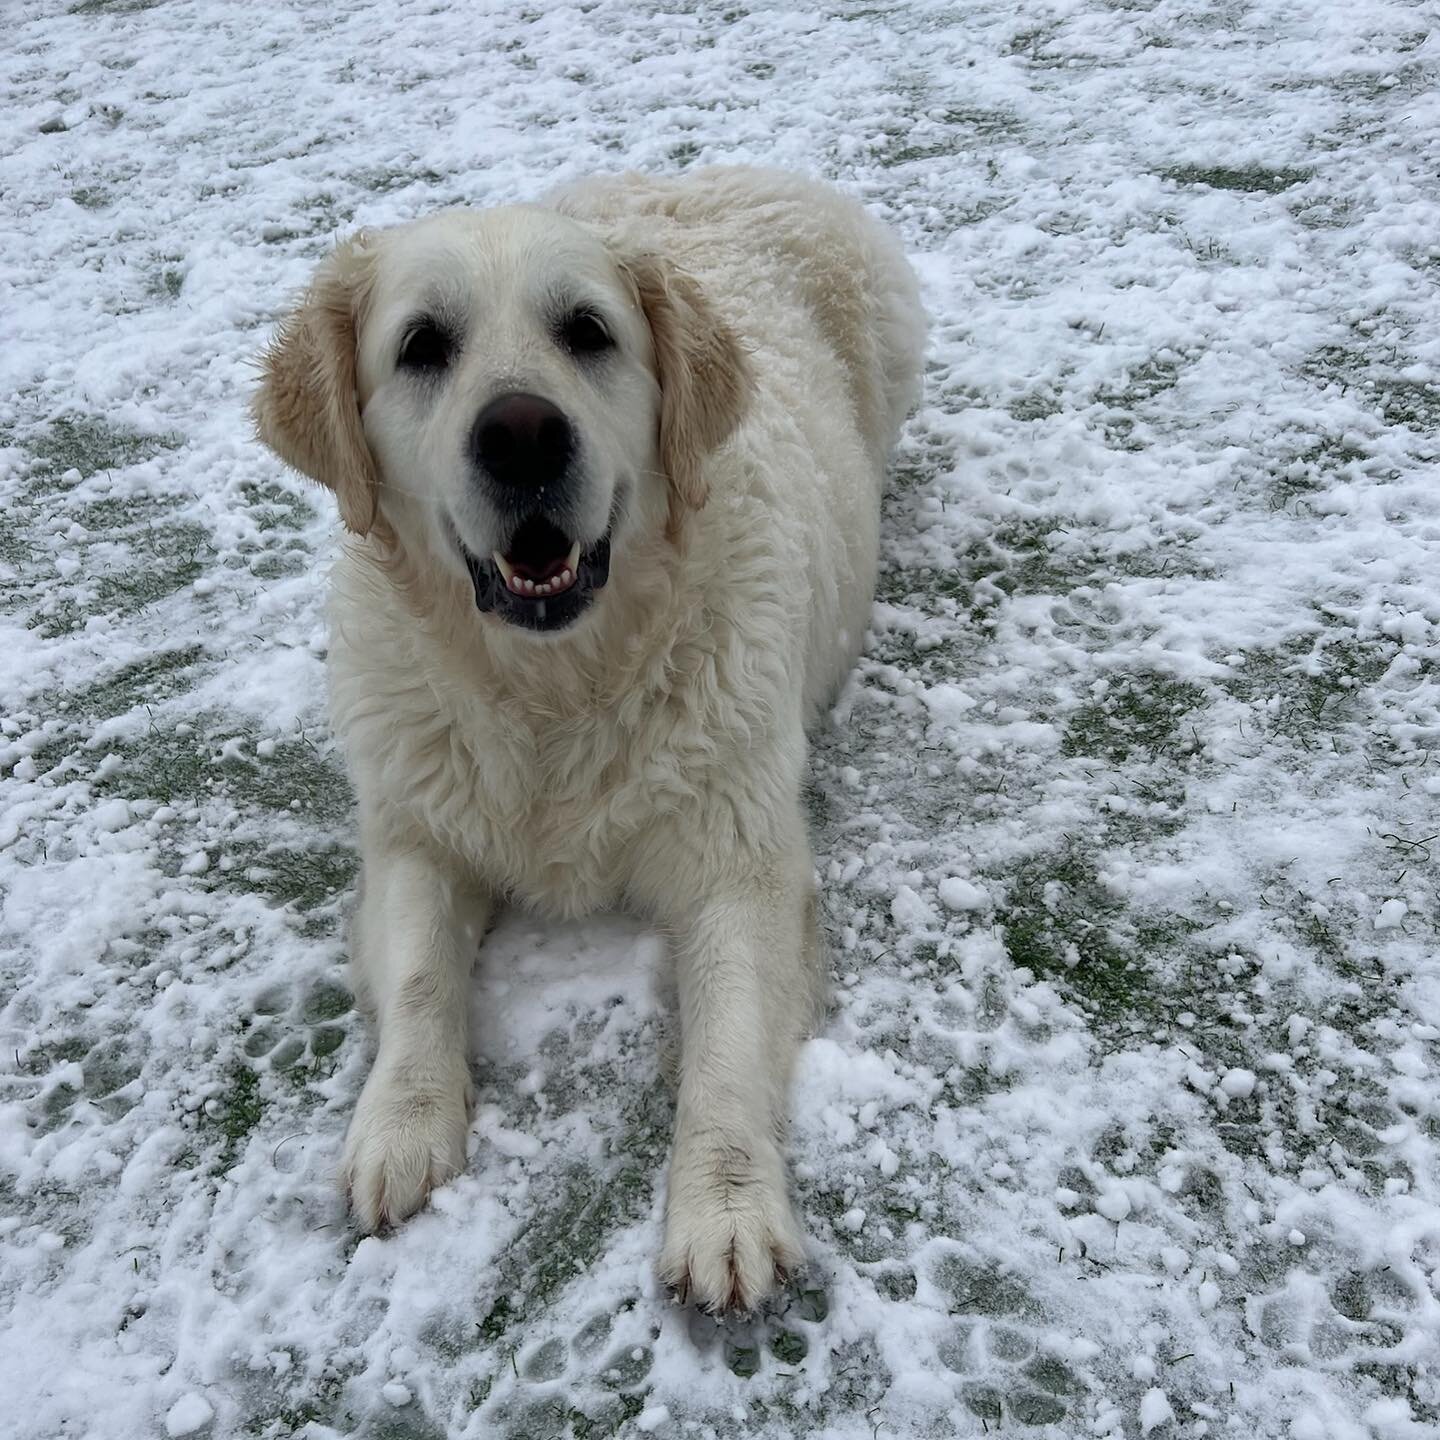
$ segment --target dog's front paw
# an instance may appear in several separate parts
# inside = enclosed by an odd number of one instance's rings
[[[678,1142],[671,1163],[666,1213],[666,1233],[660,1268],[661,1280],[683,1301],[690,1301],[713,1313],[753,1310],[804,1260],[803,1241],[787,1196],[783,1162],[776,1147],[766,1144],[758,1155],[753,1149]]]
[[[455,1177],[464,1167],[471,1090],[468,1075],[463,1072],[447,1080],[400,1078],[377,1066],[364,1087],[347,1135],[343,1175],[358,1225],[368,1233],[403,1220],[422,1207],[432,1189]]]

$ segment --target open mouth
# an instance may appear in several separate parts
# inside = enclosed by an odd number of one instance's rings
[[[525,628],[542,631],[561,630],[574,622],[609,579],[610,543],[608,534],[587,547],[541,516],[532,516],[519,526],[504,549],[483,558],[460,546],[474,586],[477,608]]]

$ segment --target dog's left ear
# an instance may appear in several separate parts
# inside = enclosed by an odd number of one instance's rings
[[[297,308],[287,317],[262,361],[262,382],[252,407],[260,439],[288,464],[334,491],[345,527],[363,537],[375,523],[378,483],[375,463],[362,429],[356,385],[356,354],[359,322],[371,274],[371,258],[363,233],[337,249],[323,264]]]
[[[748,362],[733,331],[713,309],[697,282],[658,256],[643,254],[624,258],[620,266],[633,283],[650,328],[661,394],[660,455],[671,485],[668,533],[677,538],[685,510],[702,507],[709,491],[702,471],[706,455],[724,443],[739,425],[754,386]]]

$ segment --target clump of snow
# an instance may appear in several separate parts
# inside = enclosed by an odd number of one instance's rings
[[[984,889],[960,877],[946,877],[938,883],[937,892],[942,904],[948,909],[955,912],[976,911],[986,909],[989,903],[989,896]]]
[[[214,1418],[214,1409],[204,1396],[194,1391],[179,1398],[170,1408],[165,1417],[165,1433],[173,1440],[196,1434],[210,1425]]]
[[[1150,1387],[1141,1398],[1139,1409],[1140,1426],[1142,1435],[1148,1435],[1157,1429],[1174,1421],[1175,1415],[1165,1390],[1157,1387]]]
[[[1399,928],[1410,910],[1406,902],[1397,898],[1391,898],[1382,903],[1374,920],[1375,930],[1387,930]]]
[[[955,722],[975,707],[976,701],[957,684],[943,683],[926,688],[922,697],[925,705],[937,723],[943,725]]]
[[[938,923],[938,918],[932,906],[910,886],[901,884],[897,889],[890,907],[892,917],[897,925],[908,930],[934,928]]]
[[[1112,1221],[1117,1223],[1128,1217],[1131,1212],[1131,1199],[1122,1187],[1115,1186],[1105,1190],[1096,1198],[1095,1207],[1097,1212]]]

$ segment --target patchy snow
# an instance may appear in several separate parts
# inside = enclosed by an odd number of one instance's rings
[[[211,1436],[914,1435],[1421,1437],[1440,1426],[1440,960],[1434,863],[1440,729],[1440,41],[1423,6],[1173,0],[781,5],[706,3],[224,5],[215,0],[34,0],[6,30],[0,416],[0,1393],[33,1435]],[[927,397],[897,456],[872,642],[814,755],[811,809],[835,972],[835,1009],[797,1074],[792,1159],[814,1261],[765,1316],[720,1324],[667,1304],[653,1277],[668,1121],[655,937],[618,918],[558,927],[511,915],[489,941],[473,1007],[479,1096],[468,1172],[392,1238],[358,1239],[332,1179],[370,1043],[344,986],[342,915],[355,875],[350,797],[324,725],[322,593],[336,528],[326,503],[251,442],[244,408],[255,357],[289,297],[336,236],[453,204],[515,200],[592,170],[741,159],[832,176],[900,228],[935,317]]]

